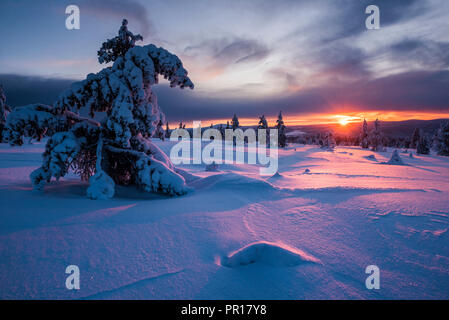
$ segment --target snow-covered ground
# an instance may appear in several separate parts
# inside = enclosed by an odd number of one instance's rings
[[[90,200],[85,197],[87,185],[72,175],[46,186],[44,193],[33,193],[28,176],[31,171],[40,165],[44,143],[13,148],[0,144],[0,298],[80,299],[320,299],[359,298],[380,299],[449,298],[449,158],[434,156],[410,156],[399,152],[405,166],[382,164],[390,159],[392,152],[376,153],[353,147],[337,147],[333,153],[313,146],[291,145],[279,153],[279,176],[261,178],[257,165],[220,165],[218,172],[205,171],[205,165],[182,165],[193,191],[185,196],[172,198],[141,192],[132,187],[117,187],[116,196],[111,200]],[[380,269],[380,290],[368,290],[365,286],[365,267],[376,264]],[[67,265],[79,265],[81,290],[66,290]],[[155,141],[166,153],[174,143]]]

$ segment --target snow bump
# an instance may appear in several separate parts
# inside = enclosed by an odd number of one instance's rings
[[[243,247],[240,249],[231,253],[227,256],[222,258],[221,265],[232,268],[243,266],[256,263],[270,266],[283,267],[295,266],[306,263],[322,263],[316,258],[307,254],[299,249],[287,245],[283,243],[277,243],[262,241],[258,242],[255,242]]]

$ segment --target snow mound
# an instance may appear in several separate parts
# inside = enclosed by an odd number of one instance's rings
[[[399,155],[397,150],[394,150],[390,159],[388,162],[384,162],[384,164],[397,165],[405,165],[405,163],[404,163]]]
[[[215,160],[213,163],[206,165],[205,170],[205,171],[210,172],[217,172],[219,171],[218,166],[219,165],[215,163]]]
[[[199,189],[215,189],[238,190],[253,191],[272,190],[276,190],[278,189],[268,182],[261,180],[244,176],[234,173],[225,173],[212,175],[192,182],[192,186]]]
[[[113,197],[115,192],[115,184],[112,178],[107,175],[102,169],[101,171],[97,172],[94,176],[90,177],[89,181],[90,185],[87,190],[87,197],[94,200],[100,199],[104,200],[109,199]]]
[[[364,157],[368,160],[377,161],[377,160],[374,154],[372,154],[368,156],[366,156]]]
[[[277,171],[274,175],[269,178],[271,179],[275,179],[280,178],[283,176]]]
[[[238,250],[231,253],[222,259],[221,264],[228,267],[233,268],[256,263],[273,266],[282,267],[296,266],[297,265],[307,263],[320,263],[319,259],[307,254],[300,250],[282,243],[276,243],[261,241],[252,243]]]

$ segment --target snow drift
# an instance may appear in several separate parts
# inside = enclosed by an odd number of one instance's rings
[[[305,263],[320,263],[320,261],[314,257],[305,253],[297,248],[291,247],[283,243],[276,243],[262,241],[258,242],[252,243],[238,250],[231,253],[222,259],[221,264],[232,268],[257,263],[273,266],[282,267],[294,266]]]

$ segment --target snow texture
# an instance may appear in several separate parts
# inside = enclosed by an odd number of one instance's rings
[[[44,193],[33,193],[27,176],[41,164],[41,153],[47,149],[44,163],[59,172],[65,159],[76,153],[78,143],[90,143],[80,138],[87,125],[78,124],[78,130],[49,138],[46,149],[44,141],[16,149],[4,143],[0,144],[0,266],[0,299],[11,299],[448,299],[449,240],[449,158],[432,154],[407,158],[408,166],[378,165],[389,160],[392,150],[376,154],[379,162],[367,161],[365,157],[373,153],[362,148],[337,146],[335,152],[327,152],[319,147],[294,144],[289,148],[279,150],[279,169],[282,179],[271,179],[259,176],[259,166],[246,164],[220,164],[220,173],[204,171],[204,165],[182,164],[174,171],[185,179],[187,188],[195,190],[187,196],[172,198],[140,191],[134,186],[116,186],[114,199],[106,201],[92,201],[86,197],[87,182],[81,181],[71,170],[57,181],[48,182]],[[67,274],[63,271],[70,264],[78,265],[81,271],[81,290],[67,290],[64,285]],[[365,268],[372,264],[379,266],[381,273],[381,290],[367,290],[365,286]],[[117,148],[128,157],[141,156],[151,162],[152,155],[141,151]],[[153,144],[166,155],[176,142],[153,140]],[[65,150],[60,158],[51,158],[51,151],[57,147]],[[92,125],[87,126],[94,133],[99,129]],[[109,153],[106,142],[102,153]],[[307,167],[311,174],[302,174]],[[308,262],[313,257],[320,262]],[[110,171],[103,170],[112,178]]]

